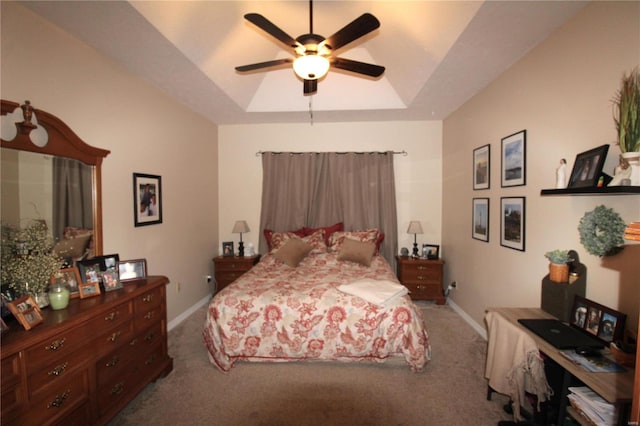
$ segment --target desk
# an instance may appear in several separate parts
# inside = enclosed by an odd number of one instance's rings
[[[562,424],[566,413],[568,388],[572,377],[576,378],[590,388],[608,402],[620,406],[621,410],[620,422],[624,422],[625,413],[633,397],[634,378],[635,370],[628,368],[626,372],[616,373],[596,373],[590,372],[572,362],[563,356],[560,351],[535,334],[519,324],[517,319],[532,318],[555,318],[539,308],[491,308],[487,310],[498,314],[532,337],[538,346],[539,350],[562,367],[564,374],[560,398],[560,405],[557,424]]]

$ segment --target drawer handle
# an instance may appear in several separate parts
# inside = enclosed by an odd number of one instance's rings
[[[105,321],[112,321],[116,318],[117,314],[117,312],[113,312],[111,313],[105,317]]]
[[[131,345],[129,346],[135,346],[137,343],[137,339],[132,339],[134,340],[131,340],[129,344]]]
[[[142,298],[143,302],[148,303],[152,301],[153,299],[153,294],[148,294]]]
[[[119,363],[120,359],[118,356],[114,356],[110,361],[105,364],[106,367],[111,367],[115,366]]]
[[[145,365],[149,365],[154,363],[156,359],[156,355],[155,354],[151,356],[145,361]]]
[[[429,269],[425,266],[418,266],[417,269],[420,270],[424,270]]]
[[[427,286],[419,285],[417,287],[418,290],[423,290],[427,288]]]
[[[45,350],[48,350],[55,351],[63,347],[64,344],[66,340],[64,337],[63,339],[59,339],[54,341],[49,345],[45,347]]]
[[[417,279],[420,280],[425,280],[429,277],[419,275],[418,277],[417,275]]]
[[[121,332],[119,331],[114,333],[106,339],[109,340],[107,341],[115,342],[121,334]]]
[[[124,387],[123,383],[121,382],[117,384],[111,389],[111,395],[117,395],[121,393],[123,391]]]
[[[71,392],[72,391],[68,390],[67,391],[63,393],[56,396],[56,398],[47,405],[47,408],[55,407],[58,408],[62,406],[62,405],[69,396]]]
[[[59,376],[64,373],[68,365],[69,364],[65,362],[64,364],[56,366],[56,367],[47,374],[50,376]]]
[[[148,320],[152,319],[154,315],[154,311],[150,311],[143,317],[147,320]]]
[[[154,332],[152,332],[148,333],[145,337],[145,340],[148,342],[153,340],[155,336]]]

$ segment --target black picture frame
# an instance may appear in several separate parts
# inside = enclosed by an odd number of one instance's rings
[[[230,257],[234,256],[234,245],[233,241],[229,242],[223,242],[222,244],[223,256],[226,257]]]
[[[102,272],[101,275],[104,291],[107,292],[114,291],[123,288],[123,285],[119,277],[119,273],[118,269],[114,267],[115,268],[110,268]]]
[[[500,212],[501,218],[500,222],[501,228],[501,239],[500,244],[505,247],[521,251],[525,251],[526,212],[526,197],[501,197],[501,208]]]
[[[591,187],[597,187],[598,182],[602,173],[602,169],[608,153],[609,145],[606,144],[578,154],[576,157],[568,184],[568,188]]]
[[[485,242],[489,242],[489,228],[490,224],[489,217],[490,202],[489,198],[473,198],[472,203],[472,238]]]
[[[526,185],[526,130],[522,130],[501,139],[501,186],[506,187],[521,186]]]
[[[157,175],[144,174],[140,173],[133,173],[133,194],[134,216],[134,226],[137,227],[162,223],[162,187],[161,176]]]
[[[490,145],[488,144],[473,150],[473,189],[476,190],[490,189]]]
[[[428,259],[432,260],[436,260],[439,259],[439,251],[440,247],[439,245],[429,244],[423,244],[422,247],[422,257]]]
[[[608,346],[612,342],[622,341],[623,337],[626,320],[626,314],[617,311],[581,296],[575,295],[570,320],[571,326],[584,330],[598,339]]]
[[[118,262],[118,268],[120,280],[122,282],[126,282],[137,279],[143,278],[147,276],[147,272],[146,259],[134,259],[130,260],[124,260]]]
[[[79,272],[81,283],[100,282],[101,277],[101,273],[103,269],[101,259],[97,258],[92,258],[92,259],[77,261],[76,264]]]

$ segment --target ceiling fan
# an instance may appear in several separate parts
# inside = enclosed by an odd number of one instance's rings
[[[386,67],[333,56],[333,52],[378,28],[381,24],[372,14],[366,13],[357,18],[328,38],[313,33],[313,4],[310,0],[309,11],[310,30],[308,34],[304,34],[294,39],[262,15],[255,13],[247,14],[243,17],[279,41],[292,48],[295,58],[285,58],[235,67],[238,72],[245,72],[261,70],[267,71],[272,68],[280,67],[286,64],[293,64],[294,72],[304,81],[303,92],[307,96],[316,93],[318,79],[324,77],[329,70],[330,66],[355,73],[373,77],[380,77],[384,72]]]

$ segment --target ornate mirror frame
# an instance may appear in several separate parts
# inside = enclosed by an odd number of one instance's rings
[[[11,142],[0,138],[0,147],[75,159],[89,165],[93,166],[92,181],[92,188],[93,234],[95,254],[99,255],[103,254],[102,202],[101,195],[101,165],[104,158],[108,155],[110,151],[90,146],[81,139],[61,120],[48,112],[30,107],[29,100],[22,105],[18,103],[1,99],[1,116],[11,114],[18,108],[23,107],[23,115],[24,121],[15,123],[17,130],[17,135]],[[30,138],[30,132],[38,127],[42,126],[48,134],[48,142],[42,147],[34,144]],[[37,126],[31,122],[31,113],[35,114],[37,121]]]

